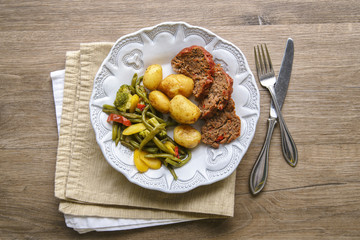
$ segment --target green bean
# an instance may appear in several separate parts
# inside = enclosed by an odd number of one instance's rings
[[[110,110],[116,110],[116,107],[111,105],[105,104],[104,103],[103,108]]]
[[[117,137],[115,141],[115,142],[116,147],[121,139],[122,133],[122,129],[121,125],[119,125],[117,135]]]
[[[186,157],[187,153],[185,150],[184,151],[182,147],[178,146],[178,151],[180,155],[185,155]]]
[[[143,139],[139,136],[139,133],[135,133],[137,134],[134,134],[135,139],[140,143],[141,143]]]
[[[137,119],[129,119],[131,123],[140,123],[143,121],[140,119],[135,118]]]
[[[152,141],[151,141],[147,143],[146,146],[147,147],[157,147],[155,143]]]
[[[183,159],[181,163],[180,163],[175,167],[181,167],[187,163],[191,158],[192,156],[191,151],[187,151],[187,158]]]
[[[141,119],[141,116],[138,114],[132,113],[128,113],[120,112],[119,115],[121,115],[125,117],[125,118],[132,119]]]
[[[149,154],[145,155],[145,157],[152,158],[160,157],[164,157],[166,158],[165,161],[170,164],[174,166],[175,167],[181,167],[187,163],[191,158],[192,156],[191,151],[187,151],[187,156],[186,158],[179,161],[177,160],[181,160],[177,158],[172,155],[168,154]]]
[[[135,89],[136,93],[140,96],[138,97],[141,97],[150,107],[151,112],[155,114],[156,112],[154,108],[152,106],[149,100],[146,95],[147,95],[146,90],[142,91],[140,88],[140,85],[136,85]]]
[[[115,145],[117,146],[120,141],[120,138],[117,138],[115,141]]]
[[[115,141],[117,137],[118,129],[119,126],[118,125],[116,122],[114,122],[112,128],[112,140]]]
[[[120,143],[124,146],[128,148],[133,151],[136,149],[129,143],[125,141],[120,140]]]
[[[129,88],[132,95],[136,94],[136,92],[135,88],[129,85],[128,88]]]
[[[133,76],[131,83],[131,86],[135,89],[136,84],[138,77],[137,73],[136,72]]]
[[[158,120],[159,123],[166,123],[164,122],[166,121],[161,118],[157,116],[151,112],[147,112],[146,115],[150,117],[154,117],[157,121]]]
[[[153,141],[159,149],[167,153],[171,154],[170,150],[155,136],[152,140],[153,140]]]
[[[135,136],[135,134],[131,135],[128,135],[127,138],[128,141],[132,141],[130,140],[137,142],[137,144],[140,144],[140,140],[139,142],[138,140]]]
[[[126,118],[131,119],[139,119],[142,117],[138,114],[134,113],[129,113],[121,112],[115,109],[114,110],[110,109],[103,109],[102,111],[108,114],[113,114],[111,113],[123,116]]]
[[[167,136],[165,140],[168,140],[169,141],[176,146],[177,145],[175,141],[169,136]]]
[[[153,154],[157,153],[159,149],[156,147],[144,147],[143,150],[149,153],[155,153]]]
[[[167,159],[163,160],[162,159],[162,163],[167,167],[168,167],[168,164],[165,160]]]
[[[147,105],[143,110],[141,118],[142,118],[142,121],[143,123],[149,131],[152,131],[153,130],[153,126],[152,128],[151,124],[148,123],[145,116],[146,116],[146,114],[150,106],[151,105]]]
[[[146,96],[146,92],[145,94],[140,88],[140,85],[138,84],[136,84],[135,89],[137,96],[138,94],[140,98],[141,97],[146,103],[150,103]]]
[[[156,126],[142,141],[140,145],[140,150],[151,140],[161,131],[165,129],[166,124],[161,124],[157,126]]]
[[[120,136],[119,137],[120,141],[125,141],[125,134],[124,136],[122,131],[120,132]],[[120,126],[120,129],[121,131],[122,129],[124,127]]]
[[[177,162],[181,162],[181,159],[178,158],[171,154],[161,153],[157,154],[149,154],[145,155],[145,157],[152,158],[167,158]]]
[[[156,114],[156,111],[150,103],[149,101],[150,109],[150,111],[154,114]]]
[[[173,168],[171,167],[173,166],[167,166],[167,167],[174,178],[176,181],[178,178]]]
[[[179,163],[172,160],[168,158],[166,158],[165,161],[169,164],[176,167]]]
[[[130,140],[129,142],[135,149],[139,149],[139,143],[138,142],[134,140]]]
[[[135,82],[135,86],[134,86],[135,88],[138,84],[139,86],[143,78],[143,76],[142,76],[138,78],[137,78]]]
[[[155,117],[153,117],[149,119],[148,120],[147,122],[153,127],[155,127],[159,125],[160,124]],[[165,128],[159,133],[158,137],[160,137],[162,139],[166,137],[167,135],[166,129]]]

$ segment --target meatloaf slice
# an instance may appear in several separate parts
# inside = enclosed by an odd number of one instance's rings
[[[215,148],[219,148],[219,144],[229,143],[231,142],[240,136],[241,122],[240,118],[236,115],[235,108],[235,104],[231,98],[224,110],[218,112],[210,118],[205,120],[205,124],[201,127],[202,142]]]
[[[216,111],[223,110],[231,98],[231,95],[233,91],[233,80],[223,69],[219,64],[215,68],[214,81],[210,88],[207,96],[203,98],[199,104],[199,107],[202,113],[201,118],[205,119],[210,117],[214,115]]]
[[[175,72],[183,74],[193,79],[194,81],[194,86],[193,93],[196,99],[198,100],[207,95],[208,91],[210,87],[213,82],[213,77],[215,65],[212,55],[207,51],[203,47],[194,45],[190,47],[185,48],[181,51],[172,59],[171,63],[172,67]]]

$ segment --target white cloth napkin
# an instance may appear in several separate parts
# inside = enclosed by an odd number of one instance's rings
[[[180,219],[121,219],[115,218],[93,217],[76,216],[72,215],[65,214],[64,216],[66,224],[69,228],[72,228],[76,231],[80,233],[86,233],[92,231],[110,231],[125,230],[148,227],[162,225],[170,224],[188,221],[192,220]],[[63,94],[65,78],[65,70],[60,70],[49,73],[52,80],[53,91],[55,107],[57,123],[58,131],[58,135],[60,131],[60,123],[62,110],[63,98]]]
[[[63,94],[64,88],[65,70],[60,70],[52,72],[50,74],[52,81],[53,91],[55,107],[56,117],[57,121],[58,135],[60,134],[60,123],[62,110],[63,100]]]

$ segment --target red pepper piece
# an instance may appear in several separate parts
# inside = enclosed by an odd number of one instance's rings
[[[218,142],[224,139],[224,137],[225,136],[222,135],[218,136],[218,138],[214,141]]]
[[[120,123],[126,126],[130,126],[131,124],[130,120],[129,120],[126,118],[120,115],[116,114],[110,114],[108,117],[107,122],[110,122],[111,121]]]
[[[179,150],[178,146],[175,146],[174,153],[175,151],[175,157],[179,158]]]
[[[142,112],[145,107],[145,105],[143,104],[138,103],[137,106],[137,108],[141,110]]]
[[[122,124],[126,126],[130,126],[131,125],[131,121],[126,118],[122,116],[123,120],[122,119]]]
[[[121,118],[120,119],[119,115],[115,114],[110,114],[107,119],[107,122],[118,120],[118,122]]]

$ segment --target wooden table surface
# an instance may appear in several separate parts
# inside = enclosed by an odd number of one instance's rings
[[[360,157],[360,2],[340,0],[242,1],[131,1],[79,1],[0,1],[0,239],[267,239],[360,239]],[[221,220],[206,220],[134,230],[117,232],[79,234],[65,225],[63,214],[58,211],[59,200],[54,197],[54,177],[58,138],[50,72],[64,68],[65,52],[79,49],[79,43],[101,41],[114,42],[121,36],[166,21],[185,21],[190,24],[204,27],[238,46],[246,56],[251,69],[255,71],[253,49],[254,44],[265,42],[269,47],[275,69],[278,73],[287,37],[293,38],[295,45],[295,55],[292,77],[283,110],[283,114],[299,150],[299,162],[296,168],[289,167],[282,157],[279,128],[275,129],[271,147],[269,177],[264,191],[255,198],[249,192],[248,182],[251,169],[263,143],[266,131],[270,98],[268,92],[258,84],[261,96],[261,114],[252,144],[237,169],[235,208],[235,217]]]

